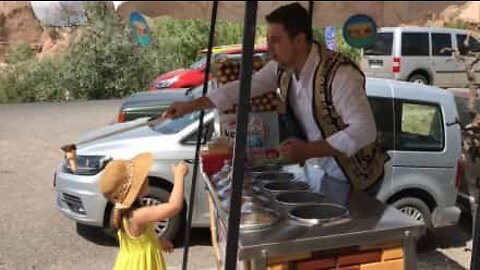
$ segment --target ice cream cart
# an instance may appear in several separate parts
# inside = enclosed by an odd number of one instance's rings
[[[244,22],[243,53],[240,72],[240,89],[234,147],[234,156],[231,168],[231,177],[223,183],[230,186],[225,191],[219,183],[223,178],[214,179],[210,176],[204,176],[211,198],[211,211],[214,230],[214,246],[218,247],[220,268],[229,269],[241,268],[250,269],[416,269],[415,238],[419,235],[420,225],[404,216],[398,211],[377,201],[358,191],[351,191],[346,187],[330,186],[325,182],[324,188],[332,190],[333,197],[316,195],[308,192],[308,187],[297,181],[301,176],[292,177],[284,167],[271,167],[257,168],[246,164],[247,127],[249,122],[251,77],[252,73],[253,47],[257,17],[262,20],[262,15],[288,2],[282,1],[259,2],[255,1],[235,2],[201,1],[192,2],[186,1],[167,2],[123,1],[117,5],[118,12],[125,15],[136,10],[148,16],[170,15],[180,18],[199,18],[212,20],[208,49],[206,75],[210,70],[210,61],[216,18]],[[386,26],[428,19],[453,4],[461,4],[461,2],[444,1],[434,2],[399,2],[365,1],[322,2],[304,1],[305,6],[309,6],[311,22],[316,26],[341,25],[352,15],[360,13],[368,15],[375,20],[378,26]],[[198,171],[200,151],[199,139],[197,143],[196,167]],[[184,269],[187,263],[188,244],[184,259]],[[187,225],[186,239],[188,243],[189,229]],[[205,82],[204,95],[207,88]]]

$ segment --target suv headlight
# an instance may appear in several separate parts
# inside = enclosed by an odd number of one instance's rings
[[[77,157],[77,172],[74,174],[81,175],[95,175],[104,169],[108,162],[112,160],[112,157],[102,156],[91,156],[81,155]],[[73,174],[68,160],[64,159],[62,167],[64,172]]]
[[[162,81],[156,85],[157,89],[166,88],[170,87],[172,85],[178,81],[179,77],[178,75],[169,79]]]

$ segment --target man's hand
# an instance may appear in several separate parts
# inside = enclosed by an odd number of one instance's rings
[[[286,140],[282,142],[278,149],[280,153],[280,156],[287,160],[288,162],[297,163],[302,163],[306,160],[310,158],[309,154],[309,143],[295,138],[291,138]]]
[[[191,113],[195,111],[215,108],[215,104],[207,97],[201,97],[194,100],[185,102],[176,102],[170,105],[168,109],[163,113],[162,118],[170,118],[174,119],[182,117],[187,114]]]
[[[306,142],[295,138],[291,138],[286,140],[282,142],[278,149],[280,156],[287,160],[288,162],[297,163],[302,163],[307,160],[311,158],[318,158],[338,156],[343,154],[335,149],[331,146],[324,140],[317,141],[311,142]]]
[[[175,102],[171,104],[167,110],[163,113],[162,117],[165,118],[170,118],[174,119],[179,118],[194,111],[193,101],[190,101],[186,102]]]

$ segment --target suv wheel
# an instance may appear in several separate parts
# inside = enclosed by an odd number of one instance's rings
[[[171,241],[174,241],[177,234],[182,227],[184,223],[185,215],[185,207],[178,215],[172,218],[164,220],[157,222],[154,226],[158,237],[163,237]],[[170,192],[166,190],[156,187],[150,185],[148,195],[141,199],[141,205],[147,206],[156,205],[162,203],[168,202],[170,196]],[[107,233],[115,237],[116,237],[116,233],[113,233],[114,229],[108,229]]]
[[[409,81],[410,82],[419,84],[428,85],[429,83],[429,81],[427,77],[421,74],[414,74],[410,76]]]
[[[395,201],[392,205],[398,209],[402,212],[416,220],[424,224],[424,230],[422,231],[422,235],[426,235],[426,234],[432,227],[431,212],[428,206],[421,200],[417,198],[410,197],[406,197]]]

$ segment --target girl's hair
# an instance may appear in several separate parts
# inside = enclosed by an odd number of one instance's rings
[[[124,215],[130,213],[130,212],[139,208],[142,207],[141,203],[138,199],[136,200],[135,200],[131,207],[127,209],[121,209],[114,207],[112,211],[113,211],[112,216],[112,227],[118,230],[121,228],[122,219]]]

